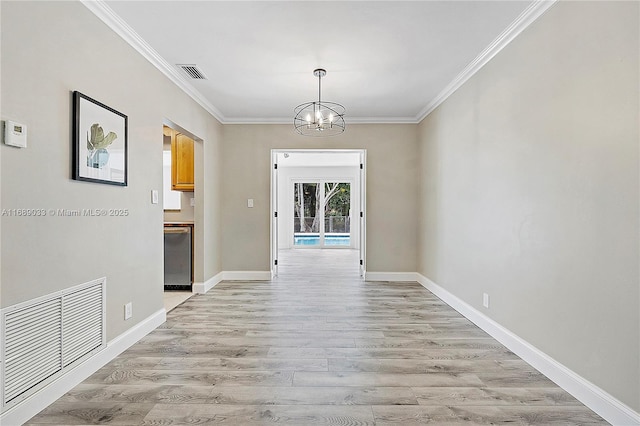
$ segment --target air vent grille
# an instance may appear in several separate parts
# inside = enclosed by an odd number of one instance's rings
[[[207,78],[204,74],[196,65],[192,64],[177,64],[177,66],[183,70],[191,79],[206,80]]]
[[[0,310],[0,329],[5,341],[0,341],[0,351],[1,357],[0,392],[3,411],[15,405],[65,373],[90,355],[104,348],[106,344],[105,323],[105,301],[106,279],[103,278]]]

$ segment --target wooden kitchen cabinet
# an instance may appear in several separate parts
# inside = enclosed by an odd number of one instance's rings
[[[171,129],[172,175],[172,189],[177,191],[194,192],[194,140],[185,135]]]

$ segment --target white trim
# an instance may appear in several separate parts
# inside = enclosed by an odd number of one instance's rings
[[[0,424],[11,425],[18,425],[26,422],[95,372],[141,339],[160,325],[166,321],[166,312],[164,307],[107,343],[106,348],[86,360],[22,402],[8,410],[0,415]]]
[[[488,46],[451,82],[416,116],[416,122],[420,122],[441,104],[503,49],[508,45],[523,31],[556,3],[557,0],[536,0],[520,14],[512,24],[508,27]]]
[[[198,293],[203,294],[207,292],[214,287],[223,280],[223,272],[221,272],[202,283],[194,283],[192,288],[193,293]]]
[[[348,124],[415,124],[419,123],[418,117],[349,117]],[[287,117],[259,118],[261,117],[226,117],[223,124],[292,124],[292,117]],[[348,132],[348,127],[344,130]]]
[[[271,170],[270,175],[270,237],[270,280],[276,277],[278,273],[278,269],[277,260],[279,248],[279,219],[276,212],[278,205],[278,199],[279,195],[278,188],[279,183],[278,160],[278,153],[272,149],[270,155],[271,161],[270,166]]]
[[[359,240],[358,244],[359,252],[359,269],[360,275],[364,281],[366,274],[367,263],[366,242],[366,237],[367,221],[368,215],[366,209],[367,203],[366,199],[367,189],[367,151],[363,150],[360,155],[360,161],[361,167],[359,177],[359,187],[360,206],[356,214],[358,218],[359,232]]]
[[[203,283],[194,283],[193,288],[193,293],[205,293],[223,281],[270,281],[274,276],[271,271],[223,271]]]
[[[568,368],[473,307],[422,275],[416,272],[419,283],[424,287],[497,340],[521,358],[557,384],[607,421],[614,425],[640,425],[640,414],[605,391]]]
[[[193,292],[202,294],[207,292],[218,284],[223,281],[268,281],[272,279],[272,271],[223,271],[203,283],[194,283],[193,288]]]
[[[401,282],[414,282],[418,281],[416,273],[412,272],[365,272],[363,276],[365,281],[378,281]]]
[[[271,278],[271,271],[224,271],[223,274],[224,280],[235,281],[269,281]]]
[[[82,4],[86,7],[153,65],[196,102],[220,122],[225,123],[225,116],[203,96],[198,90],[193,87],[179,71],[177,67],[171,65],[106,4],[104,0],[80,0]]]
[[[367,215],[366,206],[366,175],[367,165],[366,161],[367,153],[367,149],[285,149],[280,148],[276,149],[272,149],[270,154],[271,162],[270,210],[271,223],[270,228],[270,275],[267,280],[272,279],[277,276],[278,267],[273,264],[277,257],[279,249],[278,236],[278,220],[283,218],[283,214],[279,212],[279,217],[274,219],[276,210],[278,209],[278,198],[277,189],[279,176],[278,169],[273,168],[273,164],[277,164],[278,153],[358,153],[363,167],[360,172],[360,176],[356,177],[356,181],[360,180],[359,198],[362,205],[358,210],[362,210],[365,219],[362,223],[358,222],[360,227],[358,231],[360,241],[366,241],[366,219]],[[363,264],[361,268],[363,274],[366,267],[366,255],[365,244],[360,243],[358,248],[360,251],[359,257],[363,260]],[[346,249],[353,249],[353,247],[349,247]]]

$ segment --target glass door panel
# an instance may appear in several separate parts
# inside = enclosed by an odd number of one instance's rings
[[[293,224],[294,246],[314,246],[318,247],[322,245],[320,224],[321,225],[320,199],[322,186],[317,183],[298,182],[300,183],[294,183],[294,219]]]
[[[293,186],[294,194],[294,199],[293,243],[295,247],[351,247],[351,184],[342,182],[294,182]]]
[[[351,245],[350,238],[350,229],[351,183],[332,183],[324,183],[324,242],[325,246],[344,246],[348,247]]]

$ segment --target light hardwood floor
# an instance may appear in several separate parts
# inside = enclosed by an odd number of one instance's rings
[[[357,253],[350,250],[293,250],[280,253],[280,276],[270,282],[222,282],[206,294],[193,296],[168,314],[167,322],[31,420],[29,424],[75,425],[80,424],[160,425],[211,424],[246,425],[286,424],[293,425],[352,425],[483,424],[511,423],[515,424],[564,425],[607,424],[603,420],[417,283],[362,282],[358,276]]]

